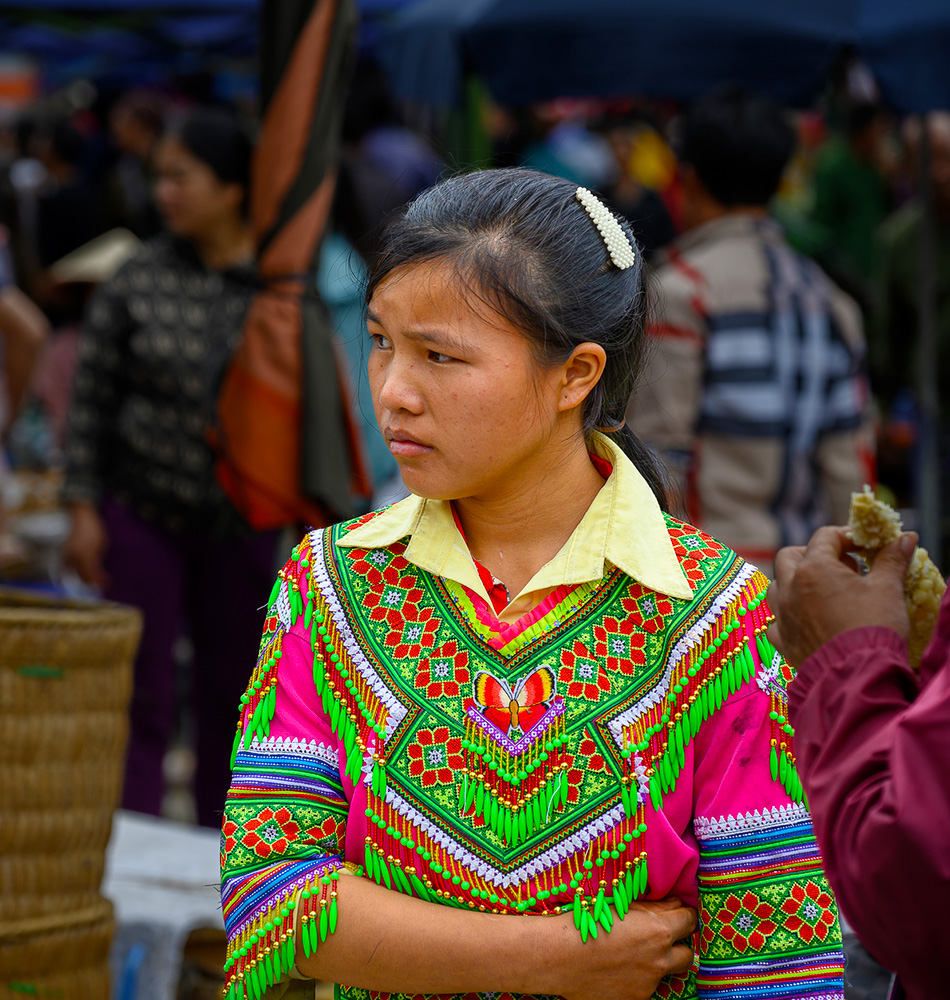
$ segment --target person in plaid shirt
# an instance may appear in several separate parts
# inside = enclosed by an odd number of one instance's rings
[[[655,276],[651,355],[639,390],[626,415],[634,431],[663,454],[689,521],[722,540],[771,576],[775,551],[786,544],[804,544],[819,524],[846,522],[850,492],[874,478],[863,326],[857,305],[812,262],[792,250],[766,209],[794,147],[794,136],[779,107],[731,88],[697,103],[685,116],[681,152],[686,230],[660,259]]]

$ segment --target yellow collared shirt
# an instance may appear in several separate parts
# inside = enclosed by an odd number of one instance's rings
[[[575,585],[600,581],[613,565],[648,588],[675,598],[690,599],[692,590],[672,546],[662,512],[648,484],[625,454],[607,436],[596,434],[593,441],[594,451],[612,465],[613,471],[560,551],[543,565],[499,617],[509,621],[533,609],[549,592],[562,585]],[[429,573],[457,582],[482,597],[491,608],[491,600],[479,576],[473,557],[453,518],[450,501],[409,496],[336,541],[341,547],[383,548],[408,537],[405,559]]]

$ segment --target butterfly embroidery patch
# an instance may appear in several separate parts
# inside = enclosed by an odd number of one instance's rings
[[[478,672],[474,679],[474,700],[480,712],[494,727],[507,736],[515,729],[527,734],[540,722],[547,712],[556,694],[556,681],[553,673],[548,667],[541,667],[517,681],[513,688],[505,681],[485,671]]]

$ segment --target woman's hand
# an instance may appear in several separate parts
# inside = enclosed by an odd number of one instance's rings
[[[574,926],[572,916],[567,918],[564,947],[558,969],[545,992],[557,994],[568,1000],[650,1000],[664,976],[687,973],[693,961],[693,949],[682,940],[689,938],[697,926],[697,913],[675,898],[654,902],[632,903],[624,921],[615,920],[610,934],[600,933],[597,938],[582,943]]]
[[[74,570],[83,582],[104,590],[108,581],[101,564],[109,541],[102,519],[94,506],[87,503],[78,503],[71,506],[72,528],[63,550],[63,560],[66,567]]]
[[[570,913],[554,916],[500,915],[455,909],[398,894],[363,878],[347,877],[337,883],[341,919],[337,931],[308,958],[298,937],[297,966],[303,974],[327,981],[387,992],[435,994],[494,991],[528,995],[556,995],[571,1000],[649,1000],[663,976],[687,971],[692,961],[692,947],[679,943],[696,929],[697,913],[674,899],[632,904],[625,920],[615,919],[612,931],[583,942]]]

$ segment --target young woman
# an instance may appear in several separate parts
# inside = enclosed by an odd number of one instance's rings
[[[168,231],[150,241],[97,292],[85,319],[67,439],[67,472],[64,496],[74,518],[64,557],[85,582],[99,586],[106,596],[143,609],[143,637],[136,665],[123,803],[129,809],[158,815],[163,791],[162,761],[176,722],[178,673],[172,649],[183,632],[192,638],[195,665],[191,716],[198,749],[196,794],[199,823],[217,827],[229,772],[216,747],[230,736],[234,718],[221,702],[230,688],[238,698],[244,678],[235,665],[253,653],[258,639],[254,612],[273,572],[276,533],[254,534],[217,484],[207,433],[210,409],[209,386],[238,341],[254,283],[254,240],[245,215],[251,144],[235,120],[221,110],[197,109],[172,125],[160,140],[155,152],[156,201]],[[218,614],[229,615],[228,628],[218,626]]]
[[[720,544],[663,513],[661,479],[650,458],[621,427],[643,348],[644,268],[629,231],[591,195],[565,181],[527,171],[498,170],[448,180],[420,196],[391,228],[370,276],[368,292],[369,372],[378,421],[412,496],[390,508],[303,538],[275,584],[258,663],[243,702],[223,831],[223,906],[231,945],[225,973],[230,997],[278,995],[296,980],[314,977],[339,983],[344,997],[451,994],[587,997],[842,997],[840,935],[795,772],[784,706],[788,670],[764,639],[766,579]]]

